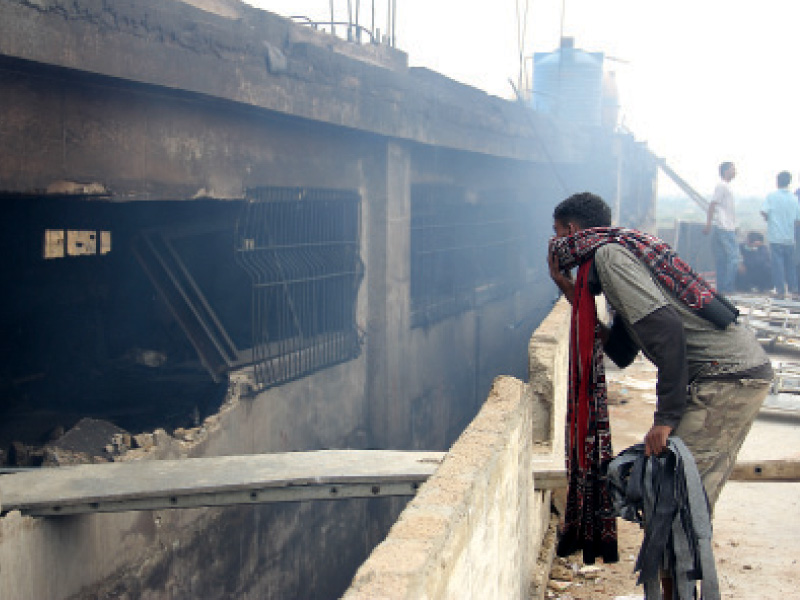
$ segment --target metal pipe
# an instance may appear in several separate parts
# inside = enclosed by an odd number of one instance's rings
[[[331,32],[334,36],[335,34],[335,25],[334,4],[334,0],[330,0],[330,10],[331,16],[330,20]]]
[[[347,0],[348,12],[348,24],[347,37],[348,41],[352,41],[353,12],[352,7],[352,0]]]
[[[386,28],[385,33],[386,38],[387,36],[387,45],[391,45],[391,41],[390,37],[391,31],[391,8],[392,0],[387,0]]]
[[[360,22],[359,16],[360,10],[360,0],[355,0],[355,17],[356,35],[356,39],[360,44],[361,38],[361,34],[359,26]]]
[[[391,0],[392,4],[392,16],[391,39],[391,46],[396,48],[396,34],[395,30],[396,20],[396,0]]]
[[[348,23],[344,21],[330,21],[332,22],[324,21],[308,21],[304,20],[298,24],[308,25],[314,27],[321,25],[331,25],[329,26],[337,25],[348,26]],[[364,27],[360,26],[352,25],[352,29],[357,29],[369,35],[370,36],[370,40],[374,42],[375,38],[372,33]]]

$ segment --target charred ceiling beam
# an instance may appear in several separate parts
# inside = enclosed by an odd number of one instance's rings
[[[424,69],[408,69],[405,54],[383,46],[356,46],[303,27],[272,14],[242,5],[235,18],[211,14],[179,1],[146,0],[109,3],[93,0],[65,3],[54,0],[6,0],[0,8],[0,55],[163,88],[199,94],[315,121],[421,143],[534,161],[575,159],[574,148],[564,140],[570,136],[557,135],[552,122],[535,115],[521,103],[506,101]]]

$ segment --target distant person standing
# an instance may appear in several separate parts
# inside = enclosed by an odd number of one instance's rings
[[[800,220],[800,206],[797,199],[788,188],[791,182],[791,173],[782,170],[777,176],[776,180],[778,189],[767,196],[761,207],[761,213],[767,222],[767,239],[770,249],[773,284],[777,298],[783,298],[788,285],[788,292],[795,296],[798,292],[798,282],[794,256],[795,248],[795,222]]]
[[[736,239],[736,222],[734,197],[729,184],[736,175],[735,165],[731,162],[722,162],[719,168],[719,173],[722,180],[716,187],[707,211],[707,222],[703,232],[707,234],[713,230],[712,245],[715,259],[716,279],[716,289],[721,293],[730,293],[734,292],[739,260],[739,254]]]

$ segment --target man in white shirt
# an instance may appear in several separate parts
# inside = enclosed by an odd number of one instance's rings
[[[734,198],[729,184],[736,174],[735,165],[731,162],[723,162],[719,168],[720,176],[722,180],[716,187],[707,211],[707,222],[703,232],[707,234],[713,230],[712,245],[715,259],[716,281],[717,291],[721,293],[733,293],[735,289],[735,282],[739,261],[739,252],[736,242],[736,223]]]

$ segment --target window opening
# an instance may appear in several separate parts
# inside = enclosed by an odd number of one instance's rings
[[[202,225],[169,230],[157,229],[143,231],[134,244],[134,251],[142,267],[199,356],[200,360],[215,382],[219,382],[226,371],[246,365],[250,362],[250,354],[234,342],[195,276],[205,271],[188,267],[185,258],[197,254],[191,251],[179,252],[179,245],[193,243],[197,247],[197,239],[207,240],[211,237],[218,237],[225,227],[223,223]],[[234,288],[228,290],[229,295],[234,295],[239,291]],[[229,232],[226,236],[230,245],[231,236]]]
[[[471,198],[464,187],[433,184],[420,184],[412,186],[411,213],[411,304],[412,326],[424,326],[511,294],[523,284],[526,247],[524,204],[517,199],[515,192],[506,190],[486,191]]]
[[[48,259],[81,256],[105,255],[111,251],[111,231],[47,229],[45,229],[44,233],[43,246],[43,258]]]

